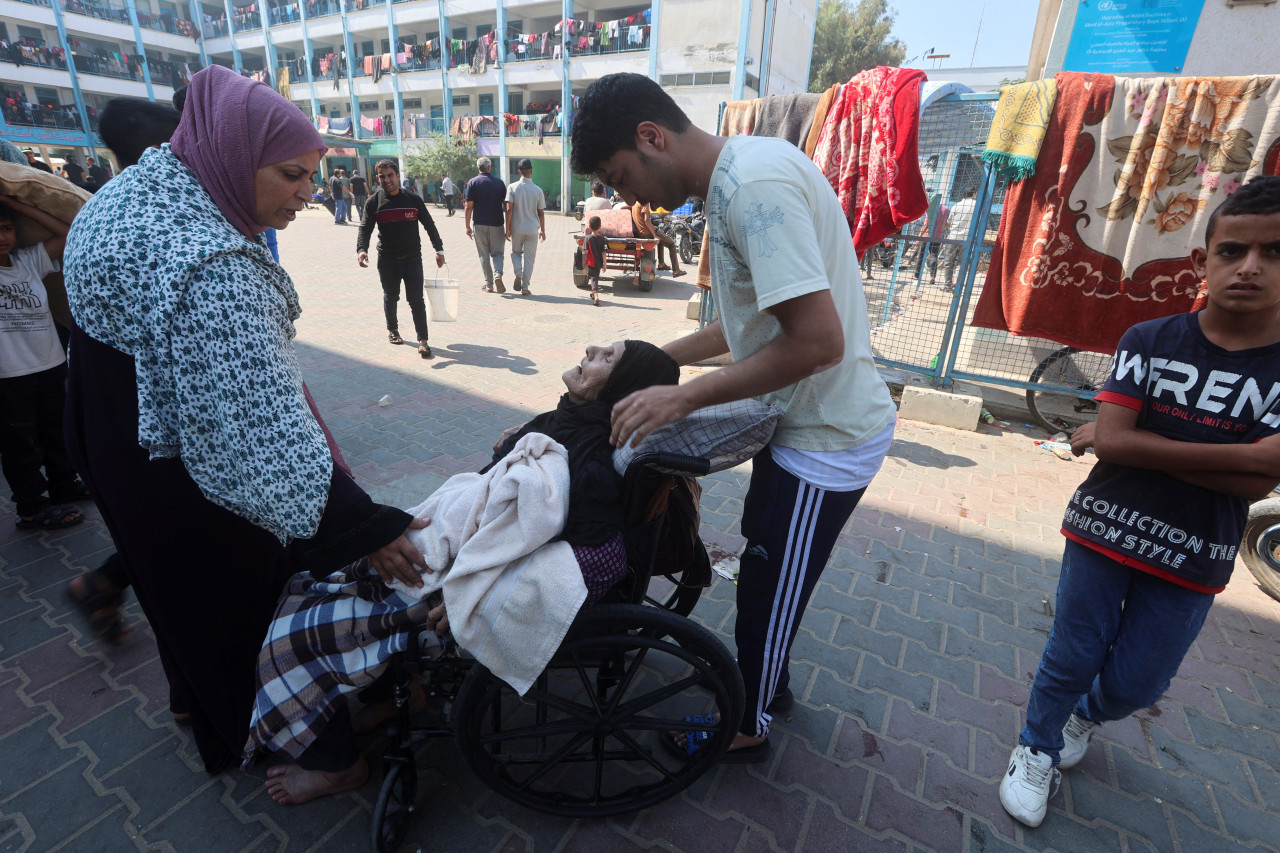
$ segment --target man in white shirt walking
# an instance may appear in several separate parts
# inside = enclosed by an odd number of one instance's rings
[[[532,182],[532,162],[527,158],[521,158],[516,165],[520,180],[508,186],[506,201],[506,237],[510,242],[515,291],[523,295],[530,295],[529,286],[532,278],[538,243],[545,240],[545,215],[546,201],[542,189]]]
[[[455,188],[453,183],[447,175],[442,175],[440,186],[447,210],[448,216],[453,216],[455,212],[454,203]]]

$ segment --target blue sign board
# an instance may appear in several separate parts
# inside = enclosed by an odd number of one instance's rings
[[[1112,74],[1181,73],[1205,0],[1080,0],[1063,70]]]

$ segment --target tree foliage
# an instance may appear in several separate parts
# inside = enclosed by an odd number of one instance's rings
[[[438,181],[442,174],[447,174],[459,187],[476,174],[477,147],[475,141],[452,140],[442,135],[434,135],[415,144],[404,145],[403,168],[405,174],[414,176],[422,184]]]
[[[890,36],[895,15],[885,0],[822,0],[818,8],[808,91],[821,93],[836,83],[844,83],[859,72],[881,65],[898,66],[905,58],[906,46]]]

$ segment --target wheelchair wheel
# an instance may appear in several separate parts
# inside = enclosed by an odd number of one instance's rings
[[[378,853],[393,853],[400,845],[407,831],[416,804],[417,780],[416,763],[412,753],[406,753],[402,759],[395,759],[387,763],[385,776],[374,809],[371,821],[371,846]]]
[[[1280,601],[1280,497],[1260,500],[1251,507],[1240,547],[1240,555],[1265,593]]]
[[[1035,421],[1053,434],[1062,431],[1069,435],[1081,425],[1097,420],[1098,406],[1095,395],[1110,374],[1113,356],[1101,353],[1084,351],[1071,347],[1065,347],[1050,354],[1036,367],[1028,381],[1045,387],[1028,389],[1026,393],[1029,410]]]
[[[581,613],[551,663],[523,698],[478,664],[471,670],[458,695],[455,715],[457,736],[464,759],[489,787],[513,801],[542,812],[563,817],[603,817],[637,811],[676,795],[713,767],[736,733],[744,705],[742,680],[731,654],[710,631],[678,615],[643,605],[620,604],[595,606]],[[691,756],[666,749],[660,742],[670,731],[708,729],[714,734]],[[688,722],[687,715],[718,715],[710,725]]]

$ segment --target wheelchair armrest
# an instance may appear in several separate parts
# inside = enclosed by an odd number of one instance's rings
[[[703,476],[709,473],[710,467],[710,460],[700,457],[668,452],[648,452],[635,456],[628,467],[628,474],[633,469],[639,466],[655,468],[683,475]]]

